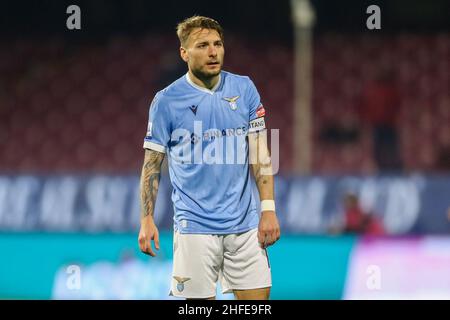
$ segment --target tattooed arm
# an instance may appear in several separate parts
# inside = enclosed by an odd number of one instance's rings
[[[153,219],[157,193],[159,186],[161,164],[164,158],[165,154],[153,150],[145,149],[145,157],[140,180],[141,220],[141,226],[138,240],[141,251],[152,256],[157,256],[152,249],[150,240],[154,240],[155,249],[159,250],[159,233]]]
[[[253,175],[254,176],[261,201],[266,200],[274,200],[274,182],[270,154],[267,145],[267,130],[266,130],[255,133],[251,133],[248,135],[249,139],[249,151],[250,163]],[[263,248],[276,242],[280,237],[280,229],[277,217],[275,211],[269,210],[261,211],[261,217],[258,229],[258,239]]]

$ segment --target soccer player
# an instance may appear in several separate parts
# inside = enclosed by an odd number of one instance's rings
[[[159,250],[159,234],[153,218],[162,162],[167,152],[169,163],[169,174],[173,188],[172,199],[174,207],[174,247],[173,276],[170,295],[191,299],[214,299],[216,294],[216,284],[219,280],[224,294],[233,292],[237,299],[268,299],[272,283],[270,265],[266,249],[280,238],[280,229],[275,210],[273,176],[264,121],[265,111],[256,88],[250,78],[223,71],[224,51],[223,30],[217,21],[207,17],[193,16],[178,24],[177,32],[180,42],[180,56],[187,64],[189,72],[156,94],[150,107],[147,133],[144,142],[145,156],[141,177],[141,225],[138,242],[142,252],[155,256],[151,243],[153,239],[155,249]],[[257,207],[250,180],[250,170],[254,175],[261,202],[261,212],[257,212]]]

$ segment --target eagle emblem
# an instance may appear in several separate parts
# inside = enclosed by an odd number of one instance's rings
[[[177,289],[180,293],[181,292],[184,290],[184,283],[192,278],[185,278],[176,276],[172,277],[178,282],[177,285]]]
[[[237,108],[237,104],[236,102],[240,96],[236,96],[228,98],[224,97],[223,99],[229,103],[230,107],[232,110],[236,110]]]

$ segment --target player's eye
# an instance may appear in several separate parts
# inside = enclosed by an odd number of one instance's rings
[[[198,45],[197,47],[200,48],[205,48],[207,45],[203,43],[203,44]]]

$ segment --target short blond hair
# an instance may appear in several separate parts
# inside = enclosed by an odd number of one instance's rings
[[[223,30],[219,23],[215,20],[211,18],[202,16],[197,16],[197,15],[186,19],[181,22],[177,25],[176,31],[181,45],[185,45],[188,38],[193,29],[197,28],[206,29],[211,29],[217,31],[222,41],[224,41]]]

